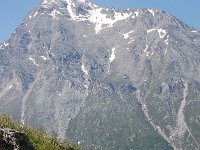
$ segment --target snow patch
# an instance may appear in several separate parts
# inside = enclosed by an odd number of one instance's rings
[[[72,7],[72,2],[70,0],[66,0],[68,4],[67,7],[67,9],[70,15],[73,20],[77,20],[76,14],[75,14],[72,9],[73,5]]]
[[[127,43],[130,44],[135,41],[133,40],[135,39],[130,39],[132,40]]]
[[[154,29],[147,30],[147,33],[149,33],[157,30],[159,34],[160,39],[161,38],[164,38],[165,37],[167,33],[166,30],[165,30],[161,28],[156,28],[158,29],[152,28]]]
[[[168,35],[166,40],[165,41],[166,46],[168,46],[169,42],[169,35]],[[168,51],[168,48],[166,48],[164,53],[165,55]]]
[[[124,38],[125,39],[129,38],[129,34],[133,33],[135,31],[133,30],[127,33],[123,34]]]
[[[112,27],[114,23],[115,23],[121,20],[124,20],[133,15],[133,13],[132,12],[128,13],[124,13],[118,12],[114,10],[112,16],[109,16],[105,13],[103,12],[108,11],[110,10],[108,9],[101,8],[93,4],[88,1],[87,6],[90,8],[86,10],[87,13],[83,15],[84,14],[77,14],[76,10],[75,10],[77,6],[74,0],[63,0],[67,2],[67,8],[66,8],[71,18],[69,19],[76,21],[88,21],[95,24],[95,30],[96,34],[99,34],[101,30],[102,30],[108,27]],[[42,6],[45,8],[49,8],[47,7],[52,6],[59,2],[59,0],[44,0],[42,4]],[[55,10],[49,15],[52,15],[54,18],[56,14],[63,14]],[[86,0],[77,0],[77,2],[82,3],[86,2]],[[139,14],[140,13],[136,11],[135,13],[138,17]]]
[[[146,53],[146,56],[149,56],[149,52],[147,51],[149,47],[147,44],[145,50],[144,48],[144,53]]]
[[[108,15],[103,13],[103,11],[106,11],[106,9],[100,8],[95,5],[90,3],[89,6],[92,8],[87,10],[87,14],[85,15],[84,15],[79,14],[78,16],[74,10],[75,6],[74,2],[70,0],[66,0],[67,4],[68,2],[67,9],[72,20],[77,21],[89,21],[95,24],[95,30],[96,34],[99,34],[101,30],[108,27],[112,27],[114,23],[118,22],[118,21],[126,19],[132,15],[132,13],[122,13],[114,12],[114,16],[113,18],[106,16]],[[84,1],[82,0],[81,0],[82,2]]]
[[[35,59],[32,58],[32,56],[30,56],[29,59],[30,60],[32,61],[34,65],[38,66],[40,65],[36,63]]]
[[[37,16],[38,12],[35,12],[35,15],[34,13],[33,18],[35,18]]]
[[[112,48],[111,55],[109,61],[110,59],[110,64],[113,60],[114,62],[115,56],[116,48]]]
[[[165,44],[168,45],[169,44],[168,39],[169,41],[168,37],[165,41]]]
[[[133,15],[130,17],[133,19],[135,19],[135,16]]]
[[[82,64],[81,68],[83,72],[87,75],[86,79],[83,81],[83,86],[87,89],[89,88],[87,84],[88,83],[88,79],[87,79],[89,75],[88,72],[88,71],[83,63]],[[87,90],[87,95],[88,95],[88,91]]]
[[[147,29],[147,33],[149,33],[157,30],[158,29],[153,29],[155,28],[148,30]]]
[[[83,3],[87,0],[78,0],[79,3]]]
[[[154,16],[155,16],[155,12],[151,9],[146,9]]]
[[[110,18],[107,17],[107,15],[102,13],[103,8],[97,8],[99,9],[94,9],[89,11],[90,15],[88,19],[91,22],[95,24],[96,24],[95,30],[97,35],[98,34],[99,34],[101,30],[107,27],[112,27],[114,23],[119,22],[117,21],[123,20],[129,17],[130,15],[131,17],[131,14],[125,13],[121,13],[115,12],[114,15],[114,19]]]
[[[10,85],[9,88],[9,90],[14,86],[12,85]]]
[[[158,31],[160,38],[164,38],[167,33],[166,30],[165,30],[161,28],[159,29],[158,30]]]
[[[46,61],[47,59],[47,57],[43,56],[41,56],[42,59]]]
[[[10,45],[6,42],[4,42],[4,46],[6,47]]]
[[[140,12],[139,11],[135,11],[134,13],[136,16],[137,18],[139,16]]]
[[[87,84],[83,84],[86,89],[88,89],[88,88]]]
[[[144,51],[146,53],[149,47],[147,44],[146,47]]]
[[[86,68],[82,62],[82,66],[81,67],[83,72],[87,75],[88,75],[88,72]]]
[[[199,31],[192,30],[194,31],[190,31],[193,33],[197,33]]]
[[[49,15],[53,17],[54,18],[56,18],[56,15],[62,15],[62,13],[56,10],[53,10]]]
[[[166,47],[164,54],[166,54],[168,50]]]

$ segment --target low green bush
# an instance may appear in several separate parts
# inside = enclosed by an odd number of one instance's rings
[[[26,134],[36,150],[80,150],[80,148],[76,145],[71,144],[67,142],[62,143],[58,140],[57,139],[47,135],[47,134],[42,131],[37,130],[30,127],[24,126],[20,123],[12,120],[8,115],[3,115],[1,116],[0,117],[0,127],[3,128],[8,128],[16,130],[20,132],[22,132]]]

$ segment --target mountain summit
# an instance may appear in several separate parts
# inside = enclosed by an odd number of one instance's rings
[[[97,6],[86,0],[44,0],[26,17],[9,39],[0,45],[0,113],[8,113],[25,124],[42,129],[62,140],[67,138],[88,150],[99,149],[135,149],[139,150],[172,149],[200,149],[199,122],[200,113],[199,108],[200,88],[200,32],[165,12],[155,9],[118,10],[111,8],[104,8]]]
[[[65,16],[74,21],[87,21],[95,24],[95,29],[96,33],[98,33],[104,28],[113,26],[113,24],[119,21],[124,20],[130,17],[134,17],[139,15],[139,12],[135,12],[135,15],[133,12],[129,11],[124,12],[120,11],[115,11],[117,10],[111,9],[111,10],[99,7],[98,6],[91,3],[90,1],[78,0],[72,1],[74,0],[52,0],[54,1],[49,0],[45,0],[42,4],[41,7],[42,11],[47,14],[55,18],[58,18],[62,16]],[[152,9],[151,11],[153,13],[154,13]]]

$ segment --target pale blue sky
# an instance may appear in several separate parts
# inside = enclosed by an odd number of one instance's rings
[[[107,7],[124,8],[124,9],[129,8],[158,8],[162,10],[166,11],[171,14],[182,20],[184,22],[200,30],[200,0],[90,0],[94,3],[98,5]],[[2,42],[6,40],[10,37],[10,35],[15,29],[21,23],[23,19],[41,0],[1,0],[0,11],[0,42]]]

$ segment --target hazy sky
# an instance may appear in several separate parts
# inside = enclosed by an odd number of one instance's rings
[[[93,2],[98,5],[108,7],[113,7],[126,9],[129,8],[158,8],[164,10],[180,19],[184,22],[190,25],[196,27],[199,31],[200,29],[200,0],[90,0]],[[23,19],[41,0],[1,0],[0,11],[0,42],[2,42],[9,38],[10,35],[15,29],[21,23]]]

